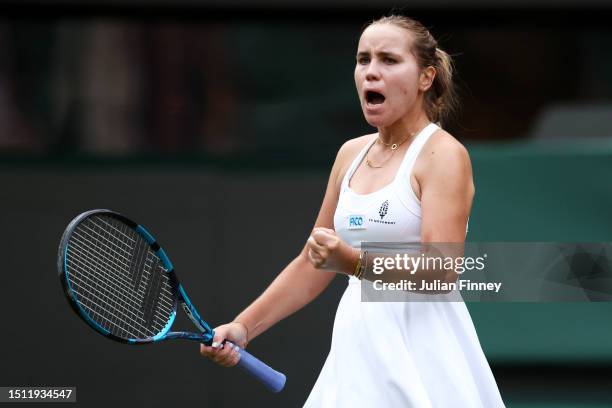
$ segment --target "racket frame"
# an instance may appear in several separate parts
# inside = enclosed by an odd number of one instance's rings
[[[105,209],[95,209],[80,214],[71,221],[62,235],[58,252],[57,267],[63,291],[68,302],[73,311],[95,330],[110,339],[126,344],[148,344],[171,339],[182,339],[194,341],[210,346],[214,336],[214,331],[200,316],[177,277],[173,266],[165,252],[158,243],[154,237],[145,227],[114,211]],[[127,339],[115,335],[92,319],[79,303],[77,295],[71,286],[68,276],[68,244],[73,232],[79,224],[88,218],[97,215],[103,215],[112,217],[124,223],[131,228],[145,240],[151,249],[160,259],[168,276],[174,300],[173,301],[171,316],[163,329],[153,337],[137,339]],[[276,371],[243,349],[229,342],[225,342],[237,350],[240,355],[238,366],[259,380],[270,390],[276,393],[281,391],[284,387],[286,379],[284,374]],[[196,327],[201,333],[179,331],[171,333],[170,329],[176,317],[178,303]]]
[[[86,323],[101,334],[113,340],[126,344],[145,344],[173,339],[185,339],[199,342],[210,346],[215,332],[201,317],[191,302],[186,292],[178,280],[173,265],[164,251],[150,232],[143,226],[116,212],[105,209],[97,209],[85,212],[74,218],[66,228],[60,242],[58,260],[58,271],[63,291],[70,306]],[[81,306],[77,295],[71,286],[68,276],[67,258],[69,249],[68,243],[76,227],[90,217],[100,215],[112,217],[126,224],[146,241],[152,251],[158,256],[167,272],[173,295],[172,313],[165,327],[155,336],[142,339],[131,339],[120,337],[115,335],[92,319],[89,315]],[[170,329],[176,317],[178,303],[183,310],[201,333],[181,331],[171,332]]]

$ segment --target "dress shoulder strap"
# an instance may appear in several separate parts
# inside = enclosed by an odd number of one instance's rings
[[[406,174],[410,175],[417,158],[423,147],[429,139],[440,127],[434,123],[431,123],[421,130],[410,146],[397,172],[396,179],[405,176]]]
[[[359,153],[354,159],[345,174],[342,181],[341,188],[343,191],[347,187],[350,179],[357,168],[362,161],[365,155],[370,148],[376,140],[376,137],[372,140],[365,144],[365,145]]]

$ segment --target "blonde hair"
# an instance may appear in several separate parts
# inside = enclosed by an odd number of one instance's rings
[[[415,56],[418,64],[421,69],[431,66],[436,72],[432,85],[426,92],[424,98],[424,108],[429,119],[435,122],[443,122],[456,110],[458,102],[453,81],[453,74],[454,68],[451,56],[438,47],[438,43],[426,27],[417,21],[408,17],[399,15],[390,15],[375,20],[366,26],[364,30],[373,25],[380,24],[391,24],[404,29],[412,33],[414,40],[411,50]]]

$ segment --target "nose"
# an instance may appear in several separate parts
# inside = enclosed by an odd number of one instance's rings
[[[368,65],[366,71],[366,80],[369,81],[375,81],[379,79],[380,77],[380,73],[378,65],[375,61],[371,61]]]

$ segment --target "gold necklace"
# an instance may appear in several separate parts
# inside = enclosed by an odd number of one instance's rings
[[[409,139],[411,139],[420,132],[423,128],[418,131],[412,132],[405,139],[398,143],[394,143],[392,144],[383,142],[379,134],[377,138],[377,142],[380,142],[383,146],[390,147],[391,151],[391,155],[387,159],[382,162],[377,164],[373,162],[369,159],[369,154],[370,150],[373,145],[371,145],[366,154],[366,166],[373,168],[380,168],[384,166],[384,164],[388,162],[394,154],[397,149],[405,142]]]
[[[387,147],[390,147],[391,150],[396,150],[400,146],[406,141],[411,138],[417,133],[415,132],[411,132],[408,137],[405,138],[405,139],[398,143],[387,143],[383,142],[379,135],[377,138],[377,142]]]
[[[386,162],[390,160],[390,159],[393,155],[394,151],[392,151],[391,155],[385,160],[382,162],[378,164],[376,164],[370,160],[368,156],[369,152],[369,150],[367,155],[366,153],[366,165],[371,168],[382,168]]]
[[[394,143],[392,144],[383,142],[380,138],[380,134],[377,138],[377,142],[381,143],[383,146],[390,147],[391,153],[387,159],[382,162],[377,164],[370,160],[369,155],[371,147],[366,154],[366,165],[371,168],[379,168],[383,167],[385,163],[389,161],[394,154],[398,147],[402,145],[406,141],[411,138],[414,137],[417,132],[411,132],[405,139],[398,143]]]

